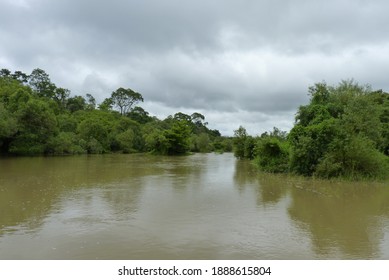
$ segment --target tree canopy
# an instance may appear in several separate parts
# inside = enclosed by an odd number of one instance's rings
[[[389,94],[379,90],[375,91],[369,86],[362,86],[352,80],[350,81],[343,81],[336,86],[330,86],[325,83],[318,83],[309,88],[310,104],[300,106],[297,112],[294,126],[288,134],[275,128],[270,134],[265,133],[253,140],[245,132],[243,128],[239,128],[236,132],[234,140],[234,148],[237,158],[254,158],[260,169],[273,172],[290,172],[302,175],[328,178],[335,177],[358,178],[385,178],[389,176]]]
[[[142,102],[144,101],[142,95],[130,89],[125,89],[121,87],[116,90],[116,91],[112,92],[111,99],[114,106],[118,107],[121,115],[125,115],[126,114],[131,110],[133,105],[137,104],[138,102]]]
[[[143,95],[132,90],[120,87],[98,105],[92,94],[80,95],[73,95],[70,90],[56,86],[45,71],[40,69],[35,69],[28,75],[20,71],[13,72],[4,68],[0,72],[0,154],[23,155],[36,155],[49,154],[53,155],[91,153],[102,153],[121,152],[125,153],[140,152],[147,152],[170,155],[185,154],[189,152],[232,151],[231,139],[227,137],[222,137],[218,131],[209,129],[203,115],[197,112],[190,115],[179,112],[162,120],[150,115],[151,114],[136,104],[143,102]]]

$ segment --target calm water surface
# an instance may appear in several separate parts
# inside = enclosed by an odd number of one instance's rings
[[[236,161],[232,154],[198,154],[185,157],[163,157],[143,155],[118,155],[22,158],[0,158],[0,259],[389,259],[389,185],[382,183],[349,183],[317,181],[292,177],[257,174],[248,161]]]

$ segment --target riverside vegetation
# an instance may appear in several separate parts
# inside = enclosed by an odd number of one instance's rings
[[[73,96],[69,90],[56,86],[45,71],[41,69],[34,69],[30,75],[17,71],[13,72],[4,68],[0,72],[0,153],[14,155],[38,155],[93,154],[120,152],[124,153],[145,152],[166,155],[177,155],[192,152],[229,152],[233,150],[236,158],[253,160],[260,169],[267,172],[282,173],[288,172],[301,175],[327,178],[340,177],[355,179],[365,178],[384,179],[389,177],[389,94],[380,90],[373,91],[370,86],[362,86],[353,81],[344,81],[336,86],[330,86],[325,83],[318,83],[309,88],[310,101],[308,105],[300,106],[296,114],[295,124],[289,133],[276,129],[255,137],[249,135],[243,126],[235,131],[234,137],[223,137],[218,130],[209,129],[203,115],[196,112],[190,115],[180,112],[161,120],[151,115],[137,104],[144,101],[142,94],[129,89],[119,88],[98,105],[91,94]]]
[[[135,106],[144,100],[142,95],[130,89],[120,88],[115,91],[99,105],[91,94],[71,96],[71,92],[67,89],[56,86],[50,79],[49,75],[42,69],[34,69],[30,75],[17,70],[13,73],[7,69],[1,69],[0,74],[0,154],[16,155],[40,155],[93,154],[116,152],[130,153],[137,152],[147,152],[170,155],[185,154],[189,152],[232,151],[232,138],[222,136],[218,130],[209,129],[203,115],[196,112],[190,115],[179,112],[162,120],[152,116],[140,106]]]
[[[373,91],[370,86],[362,86],[352,80],[350,81],[343,81],[336,86],[330,86],[325,83],[318,83],[309,88],[310,101],[308,105],[300,106],[296,114],[294,126],[288,134],[276,128],[271,132],[255,137],[248,135],[244,127],[240,127],[235,131],[234,144],[235,157],[252,159],[260,169],[267,172],[282,173],[289,172],[300,175],[327,178],[338,177],[350,179],[388,179],[389,173],[389,94],[380,90]]]

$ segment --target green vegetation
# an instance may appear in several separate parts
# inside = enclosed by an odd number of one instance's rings
[[[93,154],[117,152],[127,153],[140,152],[150,152],[158,154],[172,155],[185,154],[191,152],[232,151],[232,140],[226,137],[222,137],[218,131],[209,129],[204,116],[199,113],[188,115],[180,112],[163,120],[151,116],[142,107],[136,106],[144,100],[142,95],[130,89],[119,88],[101,103],[97,105],[95,99],[91,94],[71,96],[71,91],[56,86],[45,71],[40,69],[34,69],[30,75],[17,71],[13,73],[7,69],[1,69],[0,74],[0,154],[23,155],[50,155],[81,154],[86,153]]]
[[[15,155],[55,155],[88,153],[92,154],[118,152],[126,153],[145,152],[168,155],[186,154],[190,152],[234,151],[236,157],[253,160],[262,171],[284,173],[290,172],[301,175],[325,178],[339,177],[348,178],[389,178],[389,94],[380,90],[374,91],[368,86],[362,86],[353,81],[344,81],[336,86],[330,86],[325,83],[319,83],[309,88],[310,101],[308,105],[300,106],[296,114],[295,124],[289,133],[276,129],[255,137],[249,135],[244,127],[239,127],[232,138],[222,137],[218,131],[209,129],[203,115],[196,112],[190,115],[180,112],[161,121],[137,105],[145,100],[141,94],[130,89],[119,88],[99,105],[91,94],[82,95],[71,95],[71,91],[56,86],[45,71],[36,69],[29,75],[19,71],[12,72],[4,68],[0,72],[0,153]]]
[[[263,134],[255,138],[247,135],[246,130],[242,127],[235,131],[234,144],[235,157],[253,159],[260,169],[269,172],[291,172],[299,175],[320,177],[325,178],[340,177],[353,179],[368,178],[380,179],[389,177],[389,94],[382,91],[374,91],[368,86],[361,86],[353,81],[343,81],[337,86],[329,86],[324,83],[319,83],[309,88],[310,103],[304,106],[300,106],[296,115],[295,124],[288,134],[275,128],[273,132]]]

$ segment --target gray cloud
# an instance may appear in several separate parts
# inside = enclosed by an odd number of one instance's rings
[[[165,117],[178,111],[198,111],[206,116],[211,126],[229,135],[241,124],[247,127],[252,134],[260,133],[275,126],[288,130],[294,122],[294,113],[300,104],[307,102],[307,87],[323,80],[334,85],[343,79],[353,78],[362,83],[370,83],[375,88],[389,89],[386,73],[389,69],[389,32],[387,14],[389,3],[383,0],[368,1],[334,0],[319,1],[297,0],[260,1],[254,0],[237,1],[215,0],[211,1],[147,0],[140,1],[130,0],[95,1],[89,0],[0,0],[0,67],[28,72],[37,67],[45,69],[57,85],[68,88],[75,94],[92,93],[100,102],[118,87],[129,87],[143,94],[146,101],[144,107],[152,114]]]

